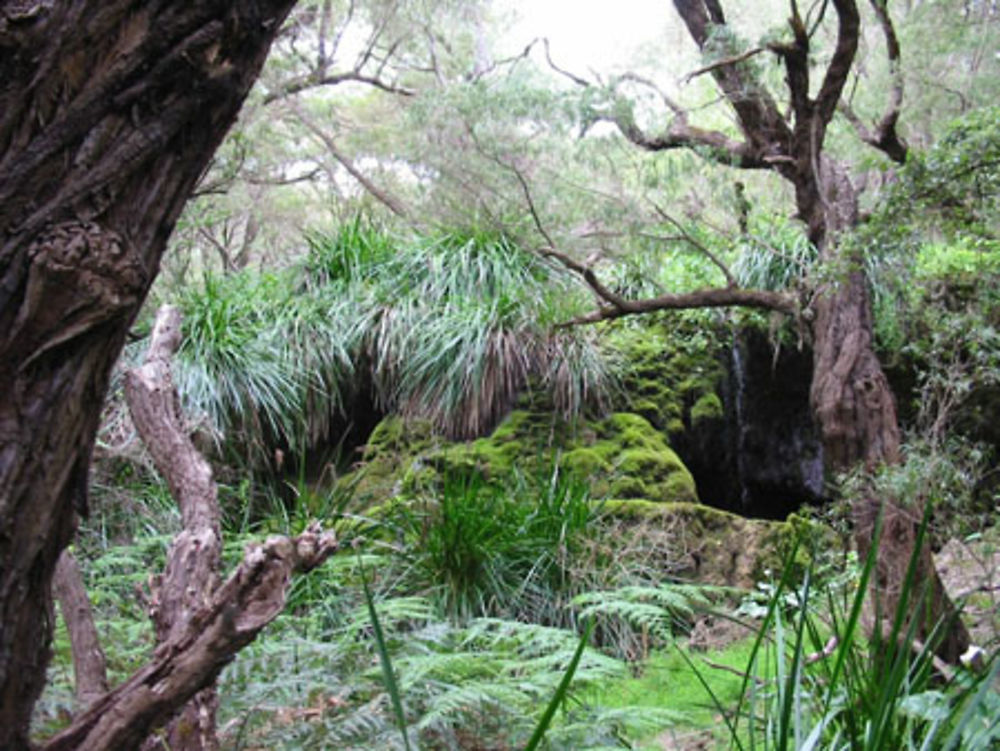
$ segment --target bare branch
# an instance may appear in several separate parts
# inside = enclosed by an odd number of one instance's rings
[[[305,182],[311,182],[318,178],[323,171],[321,167],[315,167],[307,172],[291,177],[282,175],[271,177],[265,175],[247,174],[243,178],[247,183],[255,185],[284,186]]]
[[[838,19],[838,31],[837,40],[833,56],[828,66],[816,100],[816,114],[823,127],[830,122],[838,104],[855,58],[860,34],[860,18],[855,0],[833,0]]]
[[[635,301],[624,301],[619,305],[610,305],[571,320],[561,325],[570,326],[597,322],[658,311],[728,307],[746,307],[776,311],[794,315],[798,312],[798,306],[791,294],[760,290],[747,290],[736,288],[708,288],[684,293],[669,294]]]
[[[580,263],[568,255],[550,247],[540,251],[544,256],[559,260],[567,268],[581,276],[594,293],[602,300],[611,304],[613,310],[623,310],[629,307],[632,303],[606,287],[597,276],[592,267]]]
[[[499,158],[495,158],[497,162],[511,170],[514,174],[520,185],[529,209],[534,224],[539,234],[543,237],[550,248],[555,248],[555,242],[546,230],[542,223],[531,194],[530,188],[526,179],[518,168],[512,164],[503,164]]]
[[[330,52],[327,48],[328,37],[332,14],[332,0],[324,0],[321,12],[321,16],[318,37],[318,49],[316,66],[318,70],[325,71],[330,63]]]
[[[409,212],[402,202],[377,186],[366,176],[362,173],[346,155],[341,152],[329,134],[307,115],[297,103],[291,102],[290,107],[298,118],[324,145],[327,150],[368,193],[399,217],[408,221],[410,216]]]
[[[206,605],[191,616],[180,631],[157,647],[152,660],[128,679],[76,717],[71,725],[42,746],[42,751],[69,751],[73,750],[104,751],[139,748],[150,731],[163,723],[182,705],[203,687],[212,683],[226,664],[283,610],[289,580],[293,572],[312,570],[338,549],[334,535],[312,527],[298,537],[271,537],[265,543],[249,547],[242,562]]]
[[[616,78],[610,87],[611,92],[621,82],[632,81],[652,88],[675,115],[675,119],[664,133],[654,136],[645,133],[636,123],[630,109],[616,100],[612,112],[600,115],[596,119],[615,124],[624,137],[634,144],[648,151],[657,151],[684,148],[694,148],[708,158],[721,164],[752,169],[775,169],[785,158],[782,154],[764,153],[754,149],[748,141],[738,141],[719,131],[702,129],[687,123],[687,112],[652,81],[633,73],[627,73]],[[548,40],[543,38],[546,59],[551,69],[564,76],[580,87],[589,88],[595,84],[560,67],[553,61]],[[745,97],[741,95],[736,98],[742,101]]]
[[[349,82],[361,83],[372,86],[386,92],[406,96],[413,96],[416,92],[412,89],[390,83],[376,76],[364,74],[357,69],[333,74],[326,74],[320,70],[315,70],[303,76],[290,80],[277,89],[269,92],[264,97],[263,104],[267,105],[287,98],[295,94],[309,89],[321,87],[330,87]]]
[[[747,60],[768,49],[765,47],[755,47],[740,54],[720,59],[702,67],[690,72],[681,78],[681,82],[686,84],[695,78],[707,73],[711,72],[720,67],[734,65]]]
[[[807,34],[810,39],[813,37],[824,19],[829,5],[829,0],[817,0],[807,13],[806,24],[808,28]],[[812,16],[813,10],[819,6],[815,16],[810,23],[809,17]]]
[[[736,286],[736,280],[729,268],[712,250],[699,241],[693,236],[674,218],[658,205],[650,199],[650,203],[658,215],[677,229],[680,235],[683,240],[703,253],[723,274],[727,282],[727,286],[731,288]]]
[[[863,142],[885,153],[889,158],[898,163],[905,163],[908,147],[904,140],[898,134],[897,127],[903,101],[904,85],[900,61],[901,53],[899,41],[887,9],[886,0],[869,0],[886,42],[886,50],[892,82],[884,113],[878,123],[871,127],[864,123],[846,100],[839,101],[836,109],[845,117]]]
[[[592,83],[556,65],[551,56],[550,44],[548,38],[543,38],[542,40],[545,52],[546,61],[552,70],[559,73],[581,87],[590,87]]]
[[[748,142],[736,140],[719,131],[702,129],[688,124],[684,118],[676,118],[665,132],[658,135],[650,135],[641,130],[635,122],[630,112],[620,110],[603,118],[615,124],[624,137],[632,143],[648,151],[659,151],[683,148],[691,148],[701,155],[720,164],[748,169],[772,169],[785,158],[782,154],[772,155],[755,150]]]
[[[680,117],[686,117],[687,112],[659,87],[654,82],[647,78],[631,72],[627,72],[617,77],[612,83],[612,89],[616,88],[618,83],[629,81],[643,85],[655,91],[664,103],[666,107]]]
[[[475,69],[467,79],[474,82],[481,79],[490,73],[502,67],[514,64],[524,59],[528,58],[536,44],[544,41],[541,37],[536,37],[529,42],[520,53],[498,60],[493,61],[488,65]]]

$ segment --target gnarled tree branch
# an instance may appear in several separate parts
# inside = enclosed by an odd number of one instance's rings
[[[95,700],[73,723],[44,746],[44,751],[134,749],[213,750],[218,748],[215,724],[217,701],[213,684],[220,670],[282,610],[292,572],[316,567],[338,548],[334,536],[314,526],[296,538],[274,537],[248,550],[242,563],[223,585],[219,586],[221,543],[217,490],[209,463],[199,454],[187,434],[171,374],[171,359],[181,341],[181,319],[178,309],[165,305],[158,313],[144,363],[126,374],[126,397],[137,429],[182,512],[183,528],[170,545],[165,573],[154,580],[150,609],[158,644],[151,662],[118,687]],[[168,722],[165,747],[158,740],[145,742],[151,731]]]
[[[871,146],[884,152],[889,158],[898,163],[905,163],[908,147],[898,133],[897,128],[902,106],[904,87],[901,65],[901,48],[885,0],[869,0],[886,42],[886,51],[892,82],[884,113],[874,128],[869,128],[854,111],[848,102],[842,101],[838,109],[852,125],[861,140]]]
[[[237,652],[252,641],[264,626],[281,612],[292,573],[311,570],[323,562],[338,547],[333,535],[311,528],[295,538],[275,537],[248,549],[241,564],[205,605],[168,640],[158,646],[151,661],[122,684],[93,704],[67,728],[43,746],[41,751],[113,751],[139,748],[151,730],[165,721],[182,705],[203,687],[212,683]]]

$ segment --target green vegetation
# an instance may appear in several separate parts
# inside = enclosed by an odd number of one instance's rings
[[[942,136],[897,167],[858,161],[872,187],[863,223],[838,238],[861,262],[822,263],[801,222],[777,214],[781,190],[758,174],[736,184],[702,154],[656,153],[640,164],[621,158],[622,139],[591,126],[613,98],[607,87],[558,88],[523,55],[499,81],[469,62],[482,28],[443,43],[414,4],[356,4],[375,30],[425,29],[441,88],[396,110],[363,94],[335,106],[321,96],[265,124],[257,111],[221,154],[215,171],[257,169],[224,198],[198,198],[185,218],[178,243],[201,249],[211,236],[224,248],[222,265],[203,252],[189,269],[168,258],[168,279],[153,295],[180,306],[185,318],[174,374],[191,430],[220,478],[228,565],[260,534],[300,532],[315,518],[341,536],[343,552],[293,583],[286,611],[221,674],[220,726],[224,749],[403,749],[417,751],[788,749],[988,749],[1000,747],[1000,625],[997,463],[1000,435],[1000,110],[977,102],[961,120],[921,126]],[[877,347],[893,388],[905,436],[900,463],[816,480],[830,502],[785,516],[780,487],[753,519],[708,505],[720,499],[700,497],[689,452],[698,452],[709,472],[735,467],[728,448],[745,445],[740,402],[770,395],[743,393],[732,344],[750,326],[767,333],[776,366],[783,348],[809,349],[816,299],[861,265],[869,276]],[[91,473],[92,509],[76,543],[114,682],[144,663],[154,645],[142,588],[161,563],[179,517],[166,486],[134,439],[117,376]],[[867,632],[862,600],[877,567],[847,551],[852,499],[889,498],[930,511],[920,531],[943,553],[958,547],[975,559],[976,577],[954,583],[984,657],[976,667],[942,666],[933,657],[934,638],[917,644],[900,608],[883,634]],[[576,326],[573,319],[599,309],[587,273],[627,300],[725,285],[786,292],[800,304],[799,316],[721,310],[673,311]],[[70,646],[60,624],[49,686],[35,721],[39,737],[64,726],[74,710]],[[347,155],[311,154],[304,117],[366,123],[337,133],[338,142],[371,178],[362,196],[339,197]],[[259,236],[240,205],[274,167],[270,191],[290,190],[312,158],[328,175],[307,193],[270,193],[272,215]],[[300,63],[295,36],[323,15],[319,2],[309,4],[265,88],[272,93]],[[945,6],[964,18],[986,4],[914,3],[907,17],[922,24]],[[117,375],[144,354],[149,313],[140,318]],[[682,93],[695,112],[715,101],[699,74]],[[755,54],[733,64],[763,80],[784,78]],[[737,56],[746,44],[719,31],[706,52]],[[239,139],[278,140],[249,160]],[[423,68],[406,65],[394,86],[417,86]],[[924,596],[911,564],[903,602]],[[585,272],[573,273],[552,254],[565,251]],[[836,150],[843,150],[844,123],[834,119]],[[782,32],[761,28],[762,40],[783,40]],[[465,10],[444,2],[450,24]],[[790,437],[787,463],[800,460]]]

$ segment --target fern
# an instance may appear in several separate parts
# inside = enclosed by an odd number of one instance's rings
[[[694,618],[696,611],[706,609],[711,603],[709,595],[717,590],[709,587],[667,583],[656,586],[632,585],[609,591],[583,593],[572,600],[573,604],[582,608],[581,613],[583,617],[601,616],[622,621],[635,629],[666,642],[674,638],[677,627],[688,627]]]

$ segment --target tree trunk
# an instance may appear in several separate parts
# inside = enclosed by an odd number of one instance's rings
[[[208,0],[199,3],[137,2],[133,0],[0,0],[0,748],[11,751],[27,748],[31,710],[44,685],[52,627],[51,583],[57,560],[74,533],[77,513],[86,513],[87,472],[110,370],[158,268],[166,240],[191,190],[238,111],[293,0]]]
[[[893,395],[875,351],[871,299],[861,256],[845,256],[837,244],[837,233],[856,224],[856,196],[845,173],[835,164],[824,161],[824,197],[817,209],[823,211],[823,231],[817,239],[823,259],[834,269],[847,269],[817,297],[813,327],[814,369],[810,395],[812,407],[821,430],[827,468],[838,473],[862,465],[869,474],[882,466],[901,462],[901,437]],[[957,616],[937,571],[927,541],[916,550],[917,533],[925,510],[906,499],[880,498],[873,493],[852,499],[853,532],[861,561],[868,557],[880,508],[884,506],[882,527],[872,581],[873,617],[892,620],[898,606],[910,560],[916,555],[915,587],[908,607],[910,619],[917,618],[916,635],[924,644],[938,619],[950,621],[950,628],[935,652],[953,665],[969,644],[969,634]],[[919,602],[920,587],[927,586],[926,601]],[[884,631],[883,624],[875,622],[874,627]]]
[[[53,592],[59,603],[69,636],[74,666],[75,695],[79,706],[84,708],[107,692],[108,688],[105,656],[97,633],[89,600],[78,563],[68,548],[60,556],[53,582]]]
[[[858,224],[857,194],[844,166],[824,153],[826,132],[851,76],[861,35],[861,17],[856,0],[832,0],[827,18],[836,18],[836,41],[822,68],[822,80],[815,86],[812,39],[825,14],[821,11],[811,31],[793,1],[785,39],[764,45],[783,62],[787,92],[781,97],[772,96],[765,80],[752,67],[740,65],[746,54],[719,59],[713,41],[737,38],[720,32],[727,27],[721,0],[673,0],[695,44],[714,61],[694,74],[710,73],[732,109],[743,136],[738,140],[729,133],[694,127],[688,121],[688,112],[669,101],[673,121],[662,133],[651,137],[638,128],[628,107],[616,107],[612,119],[626,138],[650,151],[693,147],[717,162],[735,167],[773,170],[794,186],[797,213],[831,278],[817,291],[812,328],[814,340],[814,371],[810,399],[821,429],[828,469],[839,473],[861,463],[868,471],[900,461],[900,433],[892,395],[873,346],[872,314],[861,251],[842,248],[839,236]],[[903,510],[894,499],[884,499],[887,509],[875,585],[881,585],[884,610],[893,611],[916,540],[915,520],[921,519],[922,509]],[[902,80],[897,77],[887,97],[886,110],[874,131],[861,126],[863,139],[899,162],[905,158],[906,146],[896,131],[902,100]],[[587,277],[581,266],[579,272],[609,307],[577,321],[597,320],[651,310],[705,305],[691,295],[641,301],[623,301]],[[918,554],[918,580],[930,585],[929,617],[949,617],[953,610],[933,565],[926,545]],[[856,537],[862,554],[871,546],[872,521],[881,502],[872,498],[858,500]],[[900,45],[884,3],[871,4],[885,40],[890,67],[899,70]],[[968,638],[962,622],[955,620],[954,631],[938,651],[951,661]],[[731,282],[726,289],[711,290],[730,304],[743,305]],[[927,614],[918,632],[925,635]],[[778,101],[788,101],[788,109],[778,108]]]

